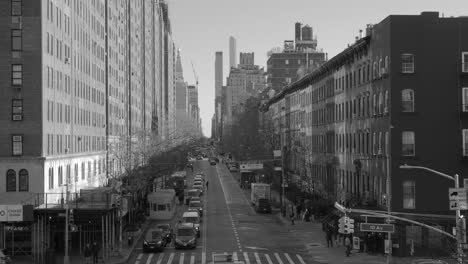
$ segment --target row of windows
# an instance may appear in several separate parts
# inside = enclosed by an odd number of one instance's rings
[[[57,169],[57,179],[55,179],[55,170],[53,167],[49,168],[48,173],[48,188],[53,190],[55,186],[61,186],[68,183],[77,182],[81,180],[83,181],[85,180],[90,181],[92,175],[99,175],[105,172],[105,160],[99,159],[98,161],[94,160],[94,162],[88,161],[86,167],[86,162],[81,162],[81,167],[78,163],[74,163],[74,172],[72,175],[71,166],[72,165],[60,166]],[[64,175],[63,168],[65,168],[65,173]],[[80,173],[80,166],[82,171]]]
[[[324,108],[315,110],[311,112],[305,113],[304,111],[300,112],[295,112],[288,114],[291,117],[292,127],[308,127],[341,121],[349,120],[355,118],[362,118],[371,117],[372,114],[377,115],[388,113],[388,108],[389,101],[388,90],[384,93],[374,94],[372,102],[370,95],[358,98],[345,102],[333,105],[334,104],[327,104]],[[411,89],[406,89],[401,92],[401,112],[414,112],[414,91]],[[466,94],[468,100],[468,88]]]
[[[317,135],[312,135],[310,145],[311,152],[332,153],[338,152],[347,153],[354,153],[364,155],[381,155],[385,154],[388,155],[389,147],[389,136],[388,132],[373,132],[372,134],[369,132],[353,132],[355,133]],[[401,135],[402,139],[401,156],[415,156],[415,133],[412,131],[403,131]],[[468,145],[468,131],[467,129],[466,137]],[[303,142],[303,146],[308,145]]]
[[[47,155],[62,154],[91,151],[100,151],[105,150],[106,146],[106,142],[104,137],[98,136],[76,136],[72,135],[52,134],[47,134]]]

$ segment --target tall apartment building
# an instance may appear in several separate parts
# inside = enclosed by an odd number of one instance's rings
[[[2,203],[19,203],[36,194],[47,193],[62,193],[67,182],[74,191],[86,187],[103,185],[107,180],[107,173],[119,167],[119,161],[106,149],[120,139],[143,132],[150,133],[162,125],[161,119],[156,118],[162,80],[162,41],[160,37],[164,34],[170,36],[162,5],[149,0],[131,1],[53,1],[3,1],[0,5],[2,14],[0,31],[6,36],[0,42],[3,67],[0,71],[0,78],[10,85],[0,100],[2,116],[0,131],[0,142],[4,147],[0,153],[0,181],[7,184],[0,184],[0,195]],[[173,63],[168,63],[167,74],[169,83],[174,81]],[[171,96],[172,103],[165,104],[167,112],[175,112],[175,96]],[[174,91],[174,85],[168,84],[165,89]],[[136,162],[142,162],[141,157],[134,157]],[[171,39],[167,47],[174,47]],[[112,168],[107,171],[107,163]],[[170,122],[175,123],[174,116]]]
[[[317,39],[313,37],[312,27],[307,25],[302,28],[301,23],[295,23],[295,41],[289,40],[284,40],[284,46],[282,50],[273,50],[268,53],[267,68],[267,80],[268,86],[276,92],[280,92],[282,88],[297,80],[316,69],[326,61],[326,54],[321,50],[317,50]]]
[[[215,54],[215,124],[216,122],[214,138],[220,139],[220,134],[222,129],[221,124],[222,123],[221,118],[222,116],[219,110],[222,102],[221,99],[221,94],[223,83],[223,55],[222,51],[217,51]]]
[[[280,147],[285,146],[291,157],[289,164],[291,182],[350,206],[362,206],[377,209],[389,209],[398,215],[431,225],[449,232],[455,224],[454,220],[447,221],[453,214],[449,205],[448,189],[453,187],[453,182],[428,171],[415,169],[409,170],[399,167],[404,164],[426,167],[450,175],[457,173],[463,178],[468,171],[467,150],[468,134],[467,105],[468,99],[468,38],[460,32],[468,30],[468,17],[439,17],[439,12],[424,12],[419,15],[391,15],[375,25],[367,27],[367,35],[331,59],[312,73],[288,86],[268,103],[268,114],[273,117],[276,134],[282,138]],[[426,248],[443,248],[446,239],[430,231],[410,226],[397,220],[392,244],[399,244],[399,249],[394,249],[395,255],[408,255],[411,247],[420,253]],[[307,175],[308,182],[301,182],[295,174]],[[365,221],[359,216],[353,216],[357,222]]]
[[[238,68],[231,68],[230,71],[226,86],[226,97],[224,101],[226,111],[223,117],[225,120],[225,124],[229,125],[233,122],[236,115],[242,111],[243,104],[249,97],[258,95],[266,86],[264,74],[264,69],[254,64],[254,53],[240,53],[240,62]],[[226,129],[223,134],[227,131]]]

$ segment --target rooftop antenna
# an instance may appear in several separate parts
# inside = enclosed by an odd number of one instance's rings
[[[196,83],[197,88],[198,86],[198,82],[199,84],[198,79],[198,75],[196,73],[195,68],[193,64],[193,61],[191,61],[191,63],[195,79]]]

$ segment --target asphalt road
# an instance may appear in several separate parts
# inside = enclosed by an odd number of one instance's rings
[[[303,244],[295,241],[288,233],[287,227],[279,220],[275,214],[263,215],[256,214],[233,176],[229,172],[223,163],[212,167],[207,160],[193,162],[195,172],[189,172],[187,181],[190,188],[193,178],[193,174],[199,171],[203,171],[209,183],[209,187],[205,189],[203,197],[204,201],[204,214],[201,226],[201,235],[196,249],[176,250],[170,245],[161,253],[142,253],[142,239],[135,243],[139,243],[130,257],[128,263],[135,264],[148,264],[152,263],[159,264],[201,264],[210,263],[213,253],[222,253],[231,254],[234,260],[243,261],[247,264],[259,263],[272,264],[295,264],[316,263],[310,257]],[[177,222],[183,212],[188,208],[184,205],[178,205],[176,216],[169,222],[173,225]],[[151,226],[168,221],[151,222]]]

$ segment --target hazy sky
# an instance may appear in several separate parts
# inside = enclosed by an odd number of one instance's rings
[[[274,47],[282,47],[284,40],[294,40],[294,22],[311,25],[318,40],[318,47],[328,54],[329,59],[343,50],[359,33],[359,29],[365,29],[366,24],[376,24],[391,14],[419,14],[423,11],[438,11],[446,17],[453,16],[468,16],[468,0],[351,0],[329,1],[305,0],[166,0],[169,4],[169,10],[172,26],[173,37],[177,48],[181,48],[181,54],[185,80],[192,84],[195,80],[191,64],[192,60],[199,79],[199,101],[204,135],[209,137],[211,133],[211,121],[214,111],[214,63],[216,51],[223,51],[223,81],[225,85],[229,64],[229,36],[234,36],[237,40],[237,52],[255,52],[255,64],[266,68],[267,52]]]

